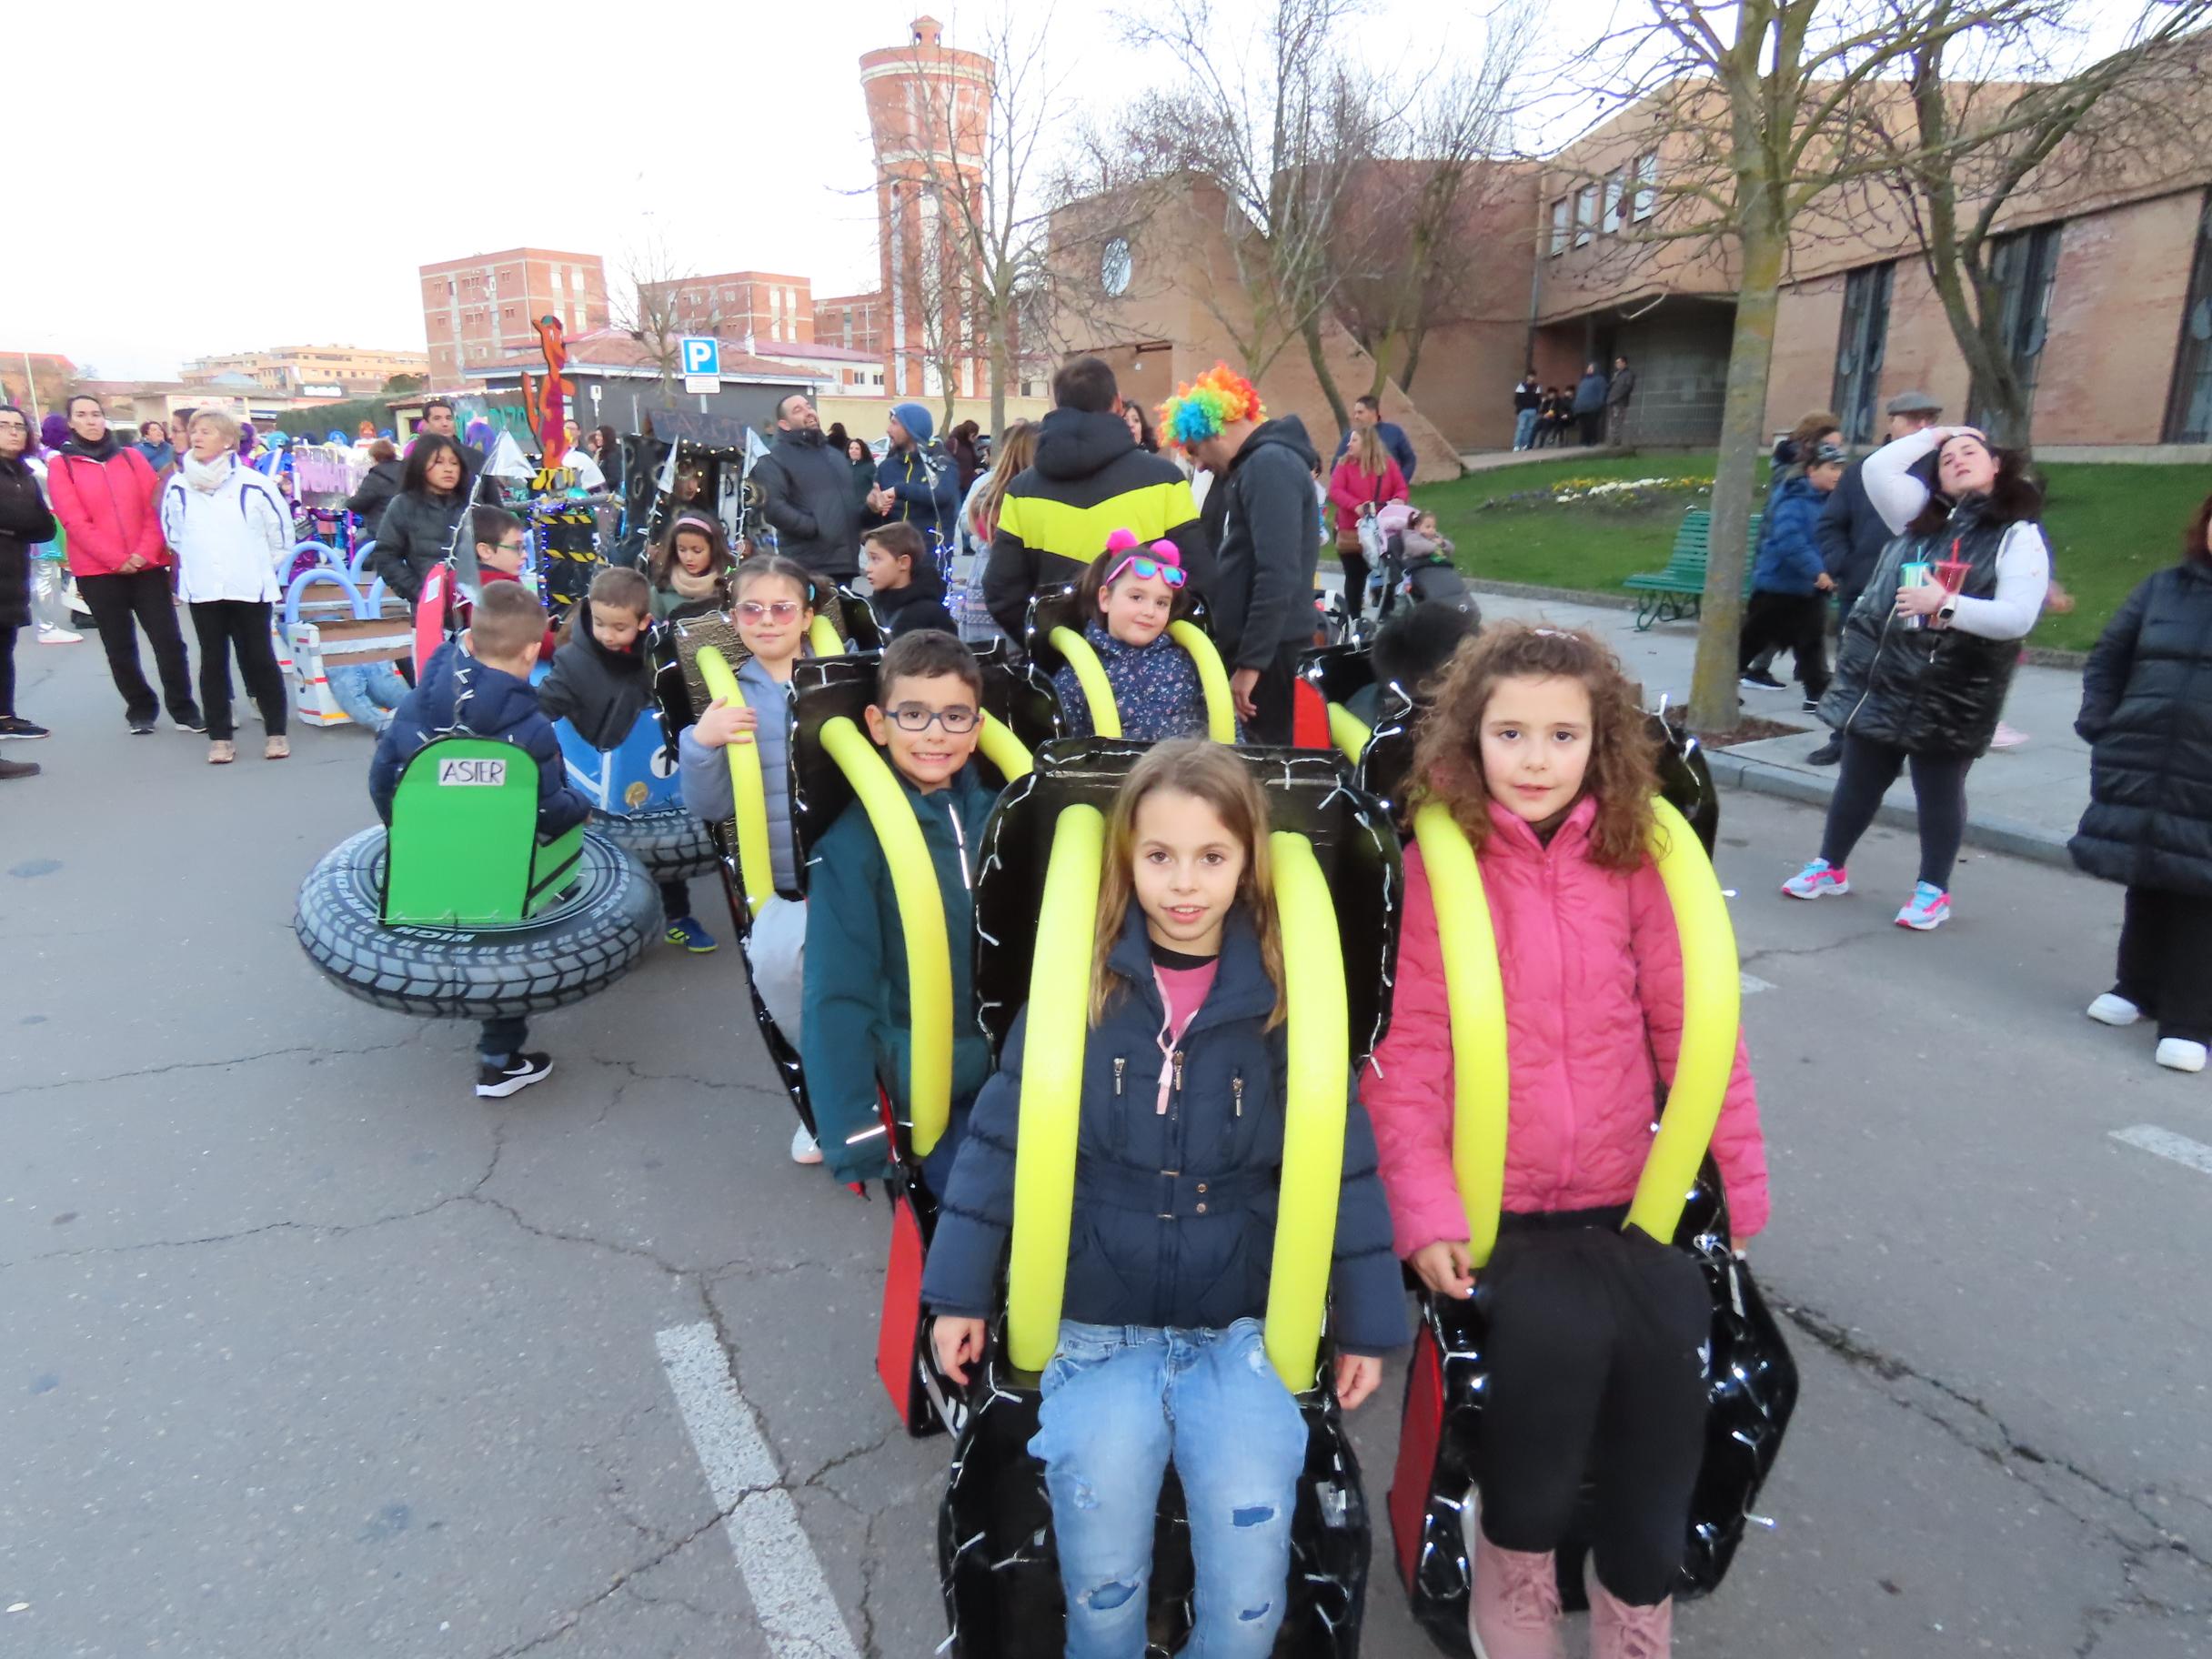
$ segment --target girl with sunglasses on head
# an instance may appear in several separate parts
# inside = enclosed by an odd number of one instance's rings
[[[796,664],[809,650],[806,635],[814,617],[812,580],[805,568],[777,555],[759,555],[742,561],[729,576],[729,618],[747,653],[735,670],[741,704],[717,698],[679,738],[679,779],[686,809],[709,824],[725,822],[735,815],[734,792],[726,749],[731,744],[755,744],[759,750],[773,882],[776,892],[756,915],[743,943],[754,987],[779,1030],[795,1050],[800,1042],[806,900],[780,896],[800,890],[790,812],[789,759],[794,719],[790,688]],[[790,1145],[792,1161],[805,1165],[821,1162],[820,1148],[801,1123]]]
[[[1208,710],[1195,663],[1167,630],[1183,600],[1187,582],[1174,542],[1163,540],[1142,546],[1130,530],[1117,529],[1109,537],[1107,550],[1087,568],[1079,589],[1085,637],[1103,664],[1125,737],[1141,742],[1207,736]],[[1073,668],[1064,665],[1053,676],[1062,711],[1064,736],[1089,736],[1094,731],[1089,704]]]

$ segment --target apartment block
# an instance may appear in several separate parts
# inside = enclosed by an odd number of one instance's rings
[[[456,385],[461,369],[503,361],[512,353],[536,345],[536,320],[548,314],[559,318],[568,336],[577,336],[602,327],[608,321],[608,287],[600,255],[520,247],[422,266],[419,271],[431,383],[439,388]]]

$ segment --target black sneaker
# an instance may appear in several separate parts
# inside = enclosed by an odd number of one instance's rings
[[[1783,683],[1768,673],[1755,668],[1743,671],[1739,678],[1739,685],[1745,689],[1776,690],[1785,689]]]
[[[37,763],[19,762],[0,759],[0,780],[13,779],[38,776],[42,769]]]
[[[1806,697],[1801,701],[1801,711],[1809,714],[1816,713],[1820,699],[1813,697]]]
[[[133,735],[149,735],[156,731],[156,722],[154,717],[131,717],[128,720],[128,729]]]
[[[549,1054],[521,1052],[511,1056],[503,1063],[480,1059],[475,1093],[481,1098],[505,1098],[545,1079],[554,1068]]]
[[[0,739],[44,739],[50,735],[49,729],[16,716],[0,717]]]
[[[176,726],[179,730],[191,733],[205,734],[207,729],[205,719],[196,709],[185,715],[173,717]]]
[[[1840,736],[1832,736],[1829,740],[1810,752],[1806,758],[1807,763],[1817,766],[1827,766],[1835,764],[1840,760],[1841,751]]]

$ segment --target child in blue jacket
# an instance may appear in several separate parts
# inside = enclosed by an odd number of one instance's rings
[[[1226,747],[1188,739],[1157,746],[1132,770],[1117,799],[1108,839],[1083,1068],[1071,1250],[1057,1352],[1042,1374],[1041,1426],[1029,1449],[1044,1463],[1066,1601],[1068,1659],[1139,1659],[1145,1650],[1146,1588],[1159,1491],[1171,1461],[1185,1491],[1197,1583],[1189,1651],[1219,1659],[1264,1659],[1285,1614],[1291,1523],[1307,1437],[1301,1408],[1267,1362],[1262,1339],[1284,1140],[1286,1052],[1281,942],[1272,904],[1266,801],[1251,770]],[[923,1288],[940,1367],[960,1382],[982,1350],[1011,1217],[1026,1011],[1007,1037],[1002,1069],[980,1095],[929,1252]],[[1336,1395],[1349,1411],[1380,1381],[1382,1353],[1407,1341],[1404,1302],[1370,1122],[1356,1100],[1349,1107],[1332,1272]]]
[[[387,826],[399,778],[407,761],[433,738],[455,731],[515,744],[537,761],[538,782],[538,830],[546,839],[563,834],[589,817],[588,801],[569,787],[557,737],[528,679],[539,651],[546,618],[535,597],[516,582],[488,583],[474,607],[467,631],[438,648],[378,739],[368,781],[373,802]],[[544,1053],[526,1052],[527,1020],[518,1017],[482,1021],[476,1095],[504,1099],[549,1075],[553,1061]]]
[[[878,1080],[886,1085],[902,1120],[911,1044],[911,1017],[904,933],[890,867],[866,810],[855,800],[815,843],[809,867],[801,1057],[823,1156],[837,1181],[854,1183],[886,1174],[890,1148],[877,1106]],[[895,639],[881,658],[875,702],[866,713],[870,735],[884,750],[930,851],[949,937],[953,1029],[952,1122],[921,1169],[930,1192],[941,1195],[972,1100],[990,1070],[989,1048],[977,1021],[972,977],[973,886],[984,826],[997,797],[969,763],[978,743],[982,709],[980,671],[957,637],[925,628]]]
[[[1795,653],[1797,678],[1803,682],[1805,711],[1814,711],[1831,678],[1825,652],[1826,597],[1835,585],[1823,564],[1816,531],[1822,508],[1844,473],[1845,456],[1835,443],[1814,444],[1802,464],[1785,474],[1772,492],[1755,562],[1753,587],[1740,636],[1739,666],[1746,688],[1767,689],[1768,681],[1748,678],[1752,663],[1764,650],[1786,647]]]
[[[1142,547],[1131,530],[1118,529],[1110,534],[1106,551],[1087,568],[1079,588],[1084,636],[1099,656],[1113,694],[1124,738],[1151,741],[1208,735],[1208,712],[1196,666],[1184,648],[1166,633],[1186,583],[1178,548],[1165,539]],[[1089,736],[1095,730],[1089,704],[1073,667],[1064,666],[1053,675],[1062,716],[1062,736]]]

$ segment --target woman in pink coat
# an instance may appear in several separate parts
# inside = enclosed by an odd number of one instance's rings
[[[157,479],[144,456],[109,432],[100,400],[80,393],[67,401],[68,439],[48,463],[47,489],[54,514],[66,529],[68,559],[81,595],[94,617],[132,733],[151,733],[163,703],[179,729],[197,732],[206,729],[193,693],[186,651],[175,608],[171,582],[172,556],[164,542],[156,507]],[[141,669],[136,634],[142,628],[153,648],[163,695],[158,702]]]
[[[1359,536],[1359,525],[1387,503],[1406,501],[1409,487],[1402,468],[1382,444],[1377,427],[1371,424],[1357,428],[1342,457],[1337,461],[1328,486],[1328,498],[1336,508],[1336,549],[1344,572],[1346,603],[1351,616],[1357,618],[1363,611],[1370,565]]]
[[[1586,1470],[1598,1486],[1591,1593],[1593,1659],[1664,1654],[1704,1430],[1710,1301],[1701,1272],[1685,1254],[1622,1226],[1650,1147],[1657,1102],[1674,1071],[1683,1018],[1683,964],[1672,910],[1647,849],[1655,785],[1650,742],[1634,690],[1606,647],[1588,634],[1507,623],[1460,648],[1423,724],[1414,769],[1427,799],[1443,801],[1475,848],[1497,942],[1508,1025],[1509,1108],[1503,1202],[1497,1246],[1481,1273],[1491,1342],[1470,1624],[1487,1659],[1550,1659],[1560,1652],[1553,1553],[1576,1511]],[[1452,1169],[1453,1052],[1435,905],[1418,850],[1407,853],[1404,921],[1390,1033],[1363,1081],[1399,1252],[1435,1294],[1465,1298],[1474,1291],[1468,1226]],[[1766,1172],[1753,1083],[1741,1044],[1714,1144],[1738,1245],[1766,1222]]]

